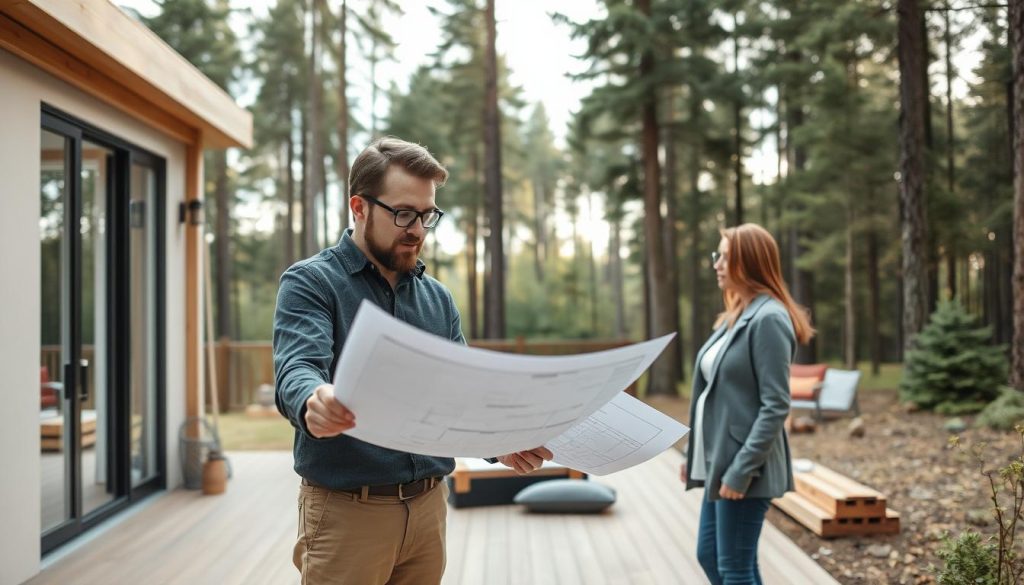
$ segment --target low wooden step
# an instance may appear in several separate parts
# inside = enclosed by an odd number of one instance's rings
[[[796,521],[818,535],[824,538],[859,535],[892,534],[899,534],[899,513],[886,508],[884,517],[866,518],[836,518],[813,501],[797,492],[788,492],[781,498],[773,499],[773,504]]]
[[[796,491],[828,512],[834,519],[855,519],[884,518],[886,514],[886,498],[879,492],[819,464],[815,464],[811,471],[794,473]]]

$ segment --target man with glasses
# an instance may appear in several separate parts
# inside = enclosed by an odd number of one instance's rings
[[[274,324],[274,356],[277,407],[295,426],[294,469],[302,478],[299,499],[299,530],[292,560],[302,574],[302,584],[407,585],[440,583],[445,563],[446,488],[442,478],[454,470],[454,459],[411,454],[372,445],[344,434],[356,425],[355,415],[336,400],[331,376],[361,301],[368,299],[411,325],[459,343],[465,343],[458,311],[449,289],[425,273],[425,266],[418,258],[428,230],[436,226],[445,213],[435,204],[435,189],[446,182],[448,173],[424,147],[387,136],[372,143],[354,160],[349,181],[350,209],[355,223],[338,244],[290,267],[281,278]],[[546,448],[501,456],[497,459],[521,473],[531,472],[552,456]]]

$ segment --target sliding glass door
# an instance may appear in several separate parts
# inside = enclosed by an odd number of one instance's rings
[[[162,252],[160,245],[162,234],[163,160],[58,112],[46,109],[42,115],[40,166],[40,401],[41,515],[43,552],[72,538],[149,491],[162,488],[164,473],[162,434]]]

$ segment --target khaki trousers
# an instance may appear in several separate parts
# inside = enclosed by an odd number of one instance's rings
[[[302,585],[424,585],[439,584],[445,568],[445,534],[448,488],[443,480],[438,486],[411,499],[402,501],[395,497],[373,496],[361,499],[359,495],[306,485],[300,485],[298,535],[293,554],[293,562],[300,572]]]

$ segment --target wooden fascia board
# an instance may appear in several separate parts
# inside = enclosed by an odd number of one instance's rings
[[[107,0],[0,0],[0,11],[79,63],[116,82],[138,97],[178,119],[178,123],[201,129],[205,147],[216,148],[252,146],[252,115],[143,25],[135,21]]]
[[[198,139],[198,131],[181,120],[154,106],[137,94],[87,65],[11,19],[6,14],[0,14],[0,48],[6,50],[54,76],[152,126],[158,130],[186,144],[192,143]]]

